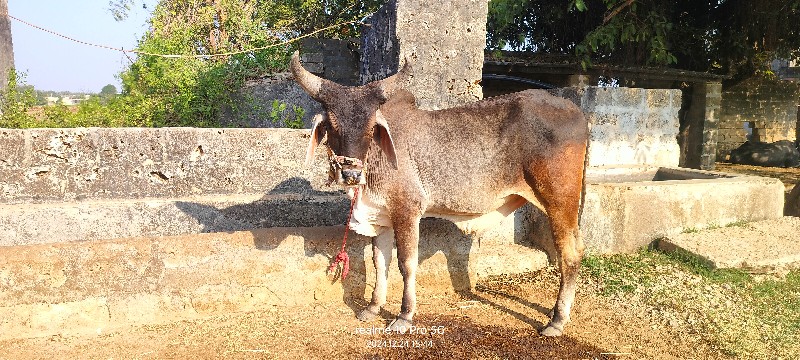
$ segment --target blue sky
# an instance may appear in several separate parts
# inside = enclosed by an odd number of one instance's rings
[[[81,92],[99,92],[106,84],[113,84],[120,90],[120,82],[115,76],[126,68],[129,61],[123,53],[79,44],[27,26],[12,19],[11,24],[16,69],[27,73],[26,83],[34,86],[38,90],[72,91]],[[132,50],[147,28],[146,22],[149,17],[149,13],[157,1],[151,0],[135,0],[136,6],[132,10],[128,19],[119,22],[115,20],[109,10],[109,0],[88,0],[74,1],[52,0],[8,0],[9,14],[33,24],[83,41]],[[142,9],[142,3],[148,4],[148,10]]]

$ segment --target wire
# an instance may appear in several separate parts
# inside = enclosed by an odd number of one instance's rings
[[[80,44],[121,52],[126,53],[133,53],[139,55],[143,55],[152,56],[175,59],[180,58],[206,58],[228,56],[263,50],[286,45],[291,43],[327,30],[350,24],[363,24],[363,20],[354,20],[340,23],[323,28],[304,35],[281,42],[265,46],[230,52],[202,55],[159,54],[136,50],[130,50],[92,43],[76,39],[42,27],[32,24],[9,14],[4,14],[8,17],[25,25]]]

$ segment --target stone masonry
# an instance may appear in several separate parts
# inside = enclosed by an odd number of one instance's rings
[[[677,166],[680,152],[676,139],[678,131],[678,119],[677,115],[681,105],[681,94],[679,90],[597,87],[587,87],[582,89],[572,88],[552,89],[551,93],[571,100],[581,107],[591,125],[589,152],[589,166],[602,167],[628,166],[632,165],[647,166]]]
[[[482,77],[483,53],[485,46],[485,30],[487,18],[488,4],[485,0],[460,0],[456,1],[428,0],[423,1],[393,0],[365,21],[370,25],[363,30],[361,82],[364,83],[384,78],[397,72],[406,57],[411,61],[416,74],[425,74],[412,78],[408,87],[417,97],[418,105],[424,109],[441,109],[481,99],[483,95],[479,83]],[[441,21],[444,13],[448,21]]]
[[[798,121],[798,113],[797,108],[800,103],[800,84],[786,81],[775,81],[755,79],[749,79],[739,83],[725,88],[723,92],[717,144],[717,158],[724,161],[731,151],[748,140],[767,142],[773,142],[781,140],[795,140],[797,135]]]

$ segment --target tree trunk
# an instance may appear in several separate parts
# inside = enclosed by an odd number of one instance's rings
[[[0,0],[0,92],[6,88],[8,80],[8,71],[14,68],[14,63],[13,46],[11,34],[10,18],[8,16],[8,4],[7,0]]]

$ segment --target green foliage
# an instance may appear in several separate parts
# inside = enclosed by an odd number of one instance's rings
[[[33,87],[26,86],[24,79],[26,75],[11,69],[8,73],[6,87],[0,93],[0,127],[5,128],[10,128],[29,127],[31,123],[35,121],[35,117],[29,113],[32,107],[36,104],[37,100]]]
[[[142,55],[121,76],[124,96],[142,100],[141,104],[150,115],[152,126],[219,126],[219,115],[223,107],[237,107],[233,96],[243,85],[246,80],[265,76],[276,71],[284,70],[288,62],[288,56],[297,44],[285,45],[250,51],[255,48],[263,48],[326,26],[356,19],[377,6],[378,1],[365,2],[306,0],[301,1],[193,0],[161,0],[155,8],[151,20],[151,30],[139,43],[138,50],[150,53],[183,55],[196,57],[170,58]],[[354,26],[337,29],[339,35],[354,35]],[[299,126],[295,116],[285,122],[290,126]],[[132,2],[120,1],[123,6]],[[220,53],[229,55],[211,56]]]
[[[298,129],[304,128],[304,124],[303,117],[305,113],[305,109],[294,104],[291,109],[291,114],[287,110],[287,104],[275,99],[272,103],[272,107],[269,116],[273,124],[289,128]]]
[[[681,0],[565,0],[560,7],[546,0],[490,0],[487,46],[490,50],[503,48],[572,55],[586,67],[595,62],[627,66],[673,66],[689,70],[717,72],[741,78],[756,74],[769,76],[768,62],[777,57],[788,59],[800,59],[800,0],[779,0],[747,1],[731,0],[709,1]]]
[[[289,48],[284,46],[224,56],[192,57],[196,55],[208,55],[233,52],[262,47],[279,42],[279,37],[275,33],[263,30],[261,19],[258,15],[261,9],[248,2],[240,0],[230,0],[210,2],[202,0],[184,1],[161,1],[155,8],[150,22],[153,29],[140,40],[138,50],[150,53],[184,55],[189,57],[175,58],[141,55],[121,76],[123,87],[122,95],[140,101],[139,105],[147,107],[153,126],[218,126],[219,113],[223,106],[232,104],[232,96],[243,84],[246,79],[258,77],[284,68]]]
[[[298,44],[275,45],[325,27],[362,18],[383,3],[379,0],[360,1],[344,0],[160,0],[153,10],[149,30],[138,43],[137,51],[154,54],[179,55],[174,58],[140,54],[120,76],[122,87],[119,96],[114,85],[103,87],[101,94],[72,107],[60,105],[44,107],[34,115],[30,112],[34,105],[44,105],[44,97],[38,98],[33,90],[20,85],[16,74],[10,78],[10,85],[3,95],[1,127],[137,126],[150,127],[174,126],[219,127],[220,112],[226,107],[235,108],[243,105],[236,103],[235,95],[247,80],[259,78],[285,69],[289,55]],[[279,111],[270,113],[272,121],[288,127],[302,128],[305,110],[300,107],[278,104]],[[139,6],[137,0],[110,0],[108,8],[117,20],[125,19],[133,6]],[[360,25],[350,24],[319,34],[329,37],[348,37],[357,35]]]
[[[111,84],[108,84],[102,88],[99,95],[106,98],[112,96],[117,95],[117,87]]]

